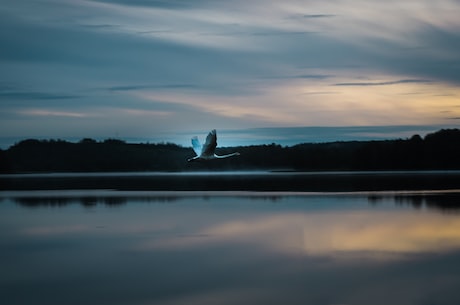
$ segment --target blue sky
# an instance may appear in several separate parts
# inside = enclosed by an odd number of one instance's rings
[[[402,137],[460,126],[460,1],[391,1],[361,0],[345,1],[195,0],[117,0],[95,1],[67,0],[34,0],[10,1],[0,0],[0,144],[1,149],[20,138],[59,138],[68,139],[116,137],[130,141],[173,142],[187,146],[191,135],[204,136],[209,130],[217,128],[221,145],[276,143],[288,145],[299,142]]]

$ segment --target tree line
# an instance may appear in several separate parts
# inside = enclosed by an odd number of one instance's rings
[[[42,140],[30,139],[22,141],[5,150],[0,150],[0,173],[59,172],[99,172],[122,171],[192,171],[215,170],[286,170],[307,171],[402,170],[439,170],[460,169],[460,129],[443,129],[436,132],[428,134],[423,138],[418,135],[405,139],[370,141],[356,141],[317,143],[307,143],[290,146],[283,146],[276,144],[218,148],[216,153],[224,154],[236,151],[240,152],[241,156],[225,159],[190,163],[186,160],[195,155],[192,148],[184,147],[172,143],[140,144],[127,143],[117,139],[109,139],[102,141],[96,141],[88,138],[75,143],[62,140]]]

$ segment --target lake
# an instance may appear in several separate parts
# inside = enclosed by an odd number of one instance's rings
[[[202,173],[202,179],[219,181],[209,190],[190,187],[184,174],[172,188],[147,189],[160,180],[160,174],[129,175],[103,174],[85,175],[65,174],[5,177],[16,180],[0,191],[0,304],[131,304],[135,305],[158,304],[374,304],[460,304],[460,191],[450,173],[416,173],[413,181],[400,184],[370,173],[360,173],[358,178],[349,173],[323,174],[308,174],[304,180],[285,174],[263,178],[263,173],[231,176]],[[332,186],[310,185],[314,175],[321,181],[335,181]],[[397,177],[397,182],[409,179],[409,173],[385,173]],[[228,179],[239,182],[223,188]],[[165,181],[171,181],[173,174],[164,174]],[[415,181],[421,182],[419,187],[409,188]],[[131,180],[129,188],[118,187]],[[188,175],[202,182],[198,174]],[[376,187],[378,181],[385,182],[381,188]],[[361,184],[365,176],[371,183]],[[439,179],[449,182],[443,187]],[[297,189],[287,183],[295,181]],[[438,180],[431,186],[429,180]]]
[[[263,171],[194,172],[130,172],[108,173],[65,173],[0,175],[0,191],[11,190],[38,190],[99,189],[162,191],[291,191],[308,192],[355,191],[408,190],[429,190],[460,189],[460,171],[455,170],[451,171],[355,171],[333,172],[303,172],[281,171],[271,172]]]

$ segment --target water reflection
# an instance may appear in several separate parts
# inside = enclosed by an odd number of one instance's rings
[[[0,205],[0,294],[7,304],[29,304],[33,303],[60,304],[161,304],[382,304],[457,304],[459,300],[456,288],[460,283],[460,214],[440,212],[438,208],[413,208],[411,201],[422,202],[422,207],[428,207],[427,202],[445,202],[441,194],[408,196],[399,194],[380,196],[366,194],[300,195],[283,196],[279,195],[241,196],[191,194],[187,196],[147,196],[139,192],[136,196],[105,196],[95,192],[86,197],[77,192],[70,196],[27,196],[6,198]],[[162,204],[167,197],[175,204]]]
[[[128,197],[121,197],[116,196],[112,197],[79,197],[75,198],[69,197],[22,197],[12,198],[18,204],[25,207],[38,207],[42,206],[57,207],[63,207],[67,205],[74,204],[81,204],[82,206],[89,207],[95,206],[99,204],[109,206],[118,206],[126,204],[130,198]],[[157,197],[142,197],[137,199],[144,202],[173,202],[179,199],[179,197],[169,196],[159,196]]]
[[[411,206],[417,209],[427,208],[432,209],[440,210],[446,212],[455,212],[460,211],[460,193],[456,191],[449,192],[442,193],[434,192],[429,192],[426,194],[422,193],[406,194],[398,194],[391,196],[393,199],[396,205],[406,205]],[[376,205],[383,201],[387,196],[380,195],[378,193],[368,196],[368,199],[371,204]]]
[[[67,173],[0,175],[0,191],[17,190],[77,190],[112,189],[130,191],[268,191],[291,191],[314,192],[348,191],[422,190],[460,189],[460,171],[419,171],[341,172],[217,172],[162,173],[155,172],[113,173]]]
[[[423,208],[437,209],[447,212],[454,212],[460,210],[460,190],[411,192],[401,191],[353,192],[329,192],[325,193],[311,192],[243,192],[228,191],[206,192],[139,192],[130,191],[126,192],[110,191],[96,191],[92,192],[88,191],[74,191],[69,195],[64,193],[62,196],[62,191],[46,191],[38,193],[34,191],[6,192],[6,196],[0,196],[0,202],[9,197],[18,204],[25,207],[37,207],[42,206],[59,207],[63,207],[70,204],[80,204],[83,206],[90,207],[100,204],[110,206],[124,205],[132,199],[147,203],[172,203],[192,197],[200,197],[205,199],[209,199],[214,197],[229,196],[254,200],[267,200],[273,202],[281,201],[286,197],[303,197],[336,196],[340,197],[347,196],[367,196],[368,202],[372,205],[376,205],[391,200],[397,205],[407,205],[418,209]],[[101,195],[94,195],[101,192]]]
[[[345,258],[388,259],[404,258],[409,254],[436,253],[460,249],[460,217],[448,217],[438,214],[416,214],[409,212],[377,212],[357,211],[355,212],[314,212],[306,214],[288,213],[253,218],[246,220],[235,220],[204,228],[192,235],[199,238],[176,238],[148,241],[139,245],[139,249],[144,250],[173,249],[178,250],[220,244],[251,244],[271,252],[317,256],[333,257],[337,259]]]
[[[33,208],[40,207],[64,207],[73,204],[79,204],[85,207],[92,207],[97,205],[118,206],[126,204],[133,198],[126,196],[92,197],[63,197],[57,196],[49,197],[46,196],[42,197],[13,197],[12,200],[21,206]],[[173,203],[182,200],[186,200],[191,197],[184,195],[180,195],[179,191],[179,195],[143,196],[136,197],[136,201],[147,203]],[[260,200],[274,202],[282,201],[283,195],[258,195],[256,196],[238,196],[238,198],[243,198],[251,200]],[[206,200],[210,200],[214,197],[211,195],[200,195],[192,197],[197,197]]]
[[[16,203],[24,207],[29,207],[31,208],[43,206],[56,207],[64,207],[70,204],[76,203],[86,207],[90,207],[99,204],[103,204],[109,206],[123,205],[127,202],[127,198],[123,198],[115,197],[117,198],[105,197],[101,198],[93,197],[69,198],[65,197],[19,197],[13,199]]]
[[[399,196],[395,197],[396,204],[408,204],[416,208],[423,208],[423,207],[439,209],[445,211],[455,211],[460,210],[460,194],[446,194],[442,195],[418,196]]]

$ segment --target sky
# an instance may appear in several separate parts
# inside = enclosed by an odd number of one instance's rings
[[[292,145],[297,143],[360,139],[404,138],[460,125],[460,0],[379,1],[375,0],[285,1],[259,0],[0,0],[0,148],[6,148],[21,138],[95,139],[117,138],[129,141],[170,142],[188,146],[192,135],[204,138],[211,129],[217,129],[219,145],[228,146],[273,143]]]

